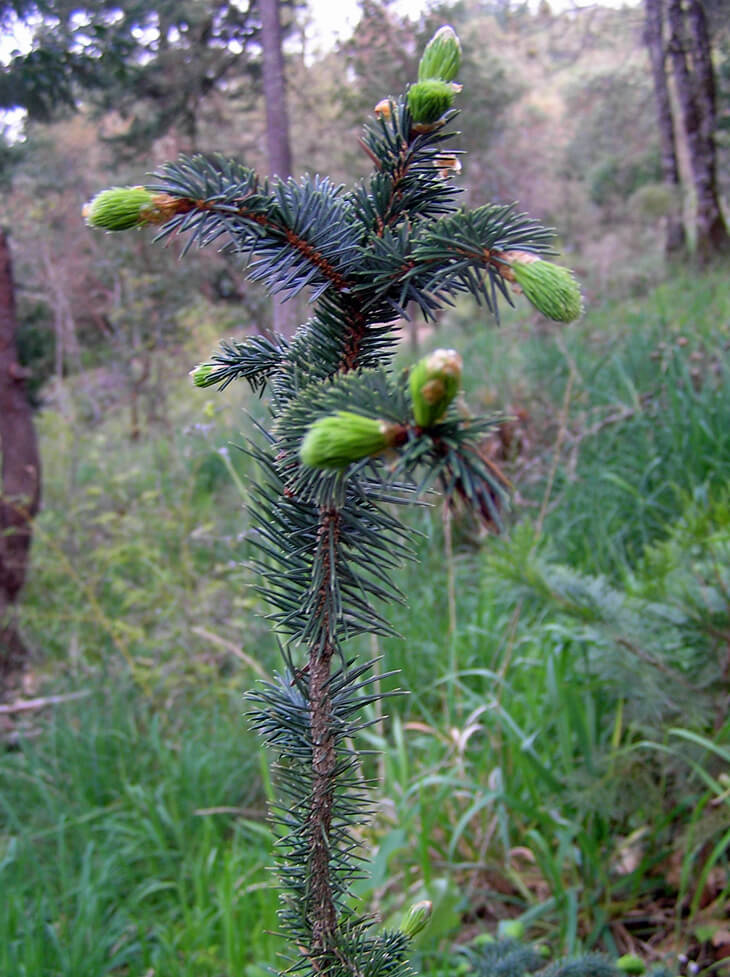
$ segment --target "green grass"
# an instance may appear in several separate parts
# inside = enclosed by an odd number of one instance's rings
[[[58,707],[38,738],[23,742],[19,751],[5,756],[0,773],[0,885],[4,894],[0,909],[0,973],[22,977],[95,977],[111,973],[169,973],[191,975],[242,973],[273,960],[277,942],[265,930],[273,916],[276,899],[266,868],[270,860],[270,836],[261,820],[264,806],[256,745],[242,724],[240,700],[218,698],[215,710],[205,696],[170,703],[142,699],[131,685],[121,686],[112,674],[107,688],[100,682],[90,697]]]
[[[594,948],[622,952],[622,931],[647,941],[660,929],[676,950],[700,957],[728,906],[727,782],[730,728],[723,711],[723,673],[730,622],[730,401],[727,396],[730,304],[722,271],[696,279],[679,276],[644,299],[592,309],[583,321],[547,335],[511,315],[500,330],[452,323],[430,345],[457,345],[466,355],[468,401],[477,409],[506,403],[530,416],[527,452],[506,462],[524,501],[508,516],[505,538],[478,542],[469,523],[456,519],[451,566],[439,510],[412,510],[419,562],[404,568],[400,581],[410,603],[389,615],[404,638],[357,643],[358,654],[385,654],[384,667],[402,672],[384,684],[411,694],[387,700],[388,721],[365,737],[383,756],[366,760],[367,772],[384,774],[377,820],[364,839],[374,859],[359,893],[388,920],[395,921],[405,905],[427,894],[435,902],[434,924],[420,936],[417,964],[424,973],[449,972],[452,943],[518,914],[559,953]],[[3,757],[0,780],[0,973],[36,975],[239,975],[254,977],[276,961],[275,908],[258,748],[246,729],[240,693],[275,665],[275,646],[249,586],[247,522],[241,503],[251,473],[243,453],[220,453],[229,442],[242,443],[240,406],[256,406],[236,390],[215,409],[182,385],[169,396],[178,406],[166,429],[131,444],[118,417],[92,430],[57,413],[41,417],[46,487],[22,618],[42,679],[49,688],[89,688],[92,694],[34,722],[38,732]],[[660,925],[636,910],[659,904],[665,917]],[[455,628],[450,630],[449,586],[454,590]]]

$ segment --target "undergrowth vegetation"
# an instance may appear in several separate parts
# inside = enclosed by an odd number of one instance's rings
[[[703,276],[678,275],[646,298],[592,308],[580,322],[546,334],[515,313],[497,331],[470,330],[474,309],[460,306],[429,344],[457,343],[465,354],[465,385],[483,405],[506,403],[512,416],[492,450],[519,490],[503,538],[483,540],[465,516],[445,523],[439,509],[423,507],[409,516],[420,537],[417,562],[404,571],[409,606],[394,612],[400,639],[380,639],[380,649],[411,695],[390,698],[387,724],[373,709],[365,774],[382,773],[372,872],[359,886],[387,920],[419,897],[434,901],[433,924],[418,937],[423,972],[453,971],[451,947],[516,916],[555,952],[635,952],[676,969],[680,953],[709,973],[720,972],[730,892],[728,864],[730,809],[728,693],[730,630],[730,401],[727,396],[730,305],[723,269]],[[45,717],[17,719],[0,772],[0,973],[17,975],[219,975],[239,972],[255,977],[276,952],[276,895],[269,872],[271,838],[265,820],[266,782],[255,739],[245,726],[240,692],[274,667],[276,651],[250,589],[245,501],[249,461],[233,447],[256,401],[229,390],[224,406],[200,406],[181,394],[179,412],[132,441],[118,411],[93,428],[74,419],[73,406],[41,413],[46,493],[23,610],[25,635],[37,650],[35,679],[42,690],[85,692]]]
[[[240,727],[240,709],[230,696],[219,696],[214,709],[210,701],[176,703],[173,715],[129,685],[113,673],[95,676],[93,693],[80,704],[60,710],[37,739],[23,740],[22,751],[7,756],[0,771],[0,804],[3,832],[0,867],[4,893],[0,905],[0,972],[9,975],[67,975],[95,977],[105,974],[259,974],[252,962],[270,958],[274,940],[266,931],[275,911],[276,897],[264,875],[270,848],[269,832],[260,821],[263,791],[253,737]]]

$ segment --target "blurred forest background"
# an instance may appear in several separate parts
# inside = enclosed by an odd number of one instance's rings
[[[147,232],[105,237],[85,227],[81,207],[102,186],[137,183],[179,152],[223,152],[267,172],[318,172],[350,184],[372,165],[357,143],[360,126],[377,102],[414,79],[422,45],[442,23],[453,23],[463,44],[461,116],[465,202],[511,202],[558,230],[557,246],[584,286],[587,315],[567,328],[544,324],[521,302],[498,328],[465,299],[434,325],[404,324],[403,363],[433,346],[453,345],[464,353],[468,404],[505,415],[488,449],[517,487],[503,536],[486,538],[462,516],[446,521],[438,507],[410,514],[420,560],[402,574],[410,606],[393,614],[402,638],[354,649],[384,657],[411,695],[393,700],[390,718],[372,716],[373,775],[381,776],[376,823],[364,841],[374,860],[360,892],[389,921],[420,896],[434,900],[434,923],[420,938],[417,966],[426,974],[454,971],[453,948],[515,916],[558,953],[590,948],[668,962],[671,972],[719,974],[730,958],[730,721],[730,304],[728,242],[720,202],[730,197],[730,19],[727,0],[646,0],[640,6],[559,11],[502,0],[463,0],[407,20],[392,4],[365,0],[353,33],[325,51],[316,43],[306,3],[140,0],[83,5],[19,0],[0,5],[0,162],[2,243],[13,257],[0,333],[0,367],[31,404],[43,480],[24,588],[7,583],[6,644],[27,667],[6,675],[0,725],[0,974],[37,977],[264,975],[276,959],[276,895],[269,876],[268,773],[244,719],[241,692],[279,665],[263,602],[252,592],[245,504],[254,471],[241,446],[265,407],[241,388],[213,397],[191,388],[185,374],[224,337],[293,327],[308,311],[276,308],[230,256],[155,246]],[[672,16],[683,17],[689,39],[698,4],[706,15],[708,42],[684,62],[699,113],[694,129],[685,103]],[[708,178],[698,181],[697,158],[714,149],[716,223],[702,217]],[[665,18],[658,34],[670,127],[659,102],[651,16]],[[274,111],[278,52],[283,52],[288,124]],[[12,430],[0,420],[6,498]],[[34,471],[30,428],[14,428]],[[265,30],[272,12],[280,19],[283,43]],[[6,508],[6,546],[18,513]],[[715,112],[701,111],[710,80]]]

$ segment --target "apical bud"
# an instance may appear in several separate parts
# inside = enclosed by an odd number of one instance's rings
[[[326,469],[343,469],[353,462],[376,455],[394,444],[402,426],[381,420],[366,417],[349,411],[342,410],[318,419],[309,428],[300,446],[300,461],[307,467]]]
[[[409,383],[415,422],[420,427],[428,428],[437,422],[442,416],[459,391],[463,362],[458,352],[452,349],[437,349],[414,365],[410,371]]]
[[[579,318],[583,311],[581,293],[573,273],[568,269],[540,259],[534,255],[523,252],[505,252],[500,256],[509,262],[509,267],[500,273],[509,280],[514,280],[521,288],[528,299],[544,316],[555,321],[567,323]]]
[[[408,90],[408,106],[414,122],[419,125],[433,125],[452,107],[455,93],[459,88],[451,83],[434,79],[420,81]]]
[[[447,25],[440,28],[433,37],[426,47],[419,63],[418,76],[419,82],[431,79],[435,79],[447,82],[453,81],[459,72],[461,61],[461,46],[458,38],[453,28]]]
[[[95,195],[84,207],[82,213],[88,225],[111,231],[127,230],[147,222],[147,215],[153,215],[156,210],[153,194],[140,185],[133,187],[115,187],[104,190]]]
[[[411,939],[424,929],[429,923],[432,912],[432,902],[428,900],[423,900],[412,905],[407,911],[404,916],[400,926],[400,931]]]
[[[201,363],[189,372],[195,386],[202,387],[210,386],[209,378],[215,369],[214,364],[208,363]]]
[[[392,99],[388,97],[389,98],[384,98],[379,101],[374,108],[374,113],[376,117],[385,119],[386,121],[390,119],[392,114]]]
[[[498,923],[498,936],[502,939],[509,939],[519,941],[523,939],[525,934],[525,926],[520,920],[514,919],[509,920],[503,920]]]

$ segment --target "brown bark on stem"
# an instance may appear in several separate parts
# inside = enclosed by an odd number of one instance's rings
[[[0,693],[7,682],[11,673],[22,668],[27,658],[27,650],[14,622],[14,606],[25,580],[32,533],[31,521],[38,508],[40,497],[40,463],[30,404],[25,394],[24,385],[27,373],[18,362],[16,342],[17,321],[10,249],[6,235],[0,227]]]
[[[334,777],[337,761],[332,722],[332,703],[329,684],[334,646],[328,638],[321,645],[315,644],[310,650],[309,663],[310,720],[313,747],[312,758],[313,777],[312,802],[310,813],[310,848],[308,912],[312,929],[312,965],[318,971],[328,969],[321,962],[323,956],[332,948],[337,926],[337,914],[332,895],[330,840],[334,794]],[[335,568],[330,565],[328,541],[339,523],[339,513],[335,510],[323,510],[320,516],[320,539],[324,544],[322,548],[324,567],[320,606],[324,609],[328,602],[328,593]],[[329,633],[329,622],[325,617],[323,633]]]
[[[310,660],[310,710],[313,747],[313,785],[310,821],[310,838],[311,842],[309,874],[310,881],[309,908],[313,937],[311,949],[315,957],[331,947],[337,923],[336,912],[332,897],[330,869],[330,844],[329,839],[332,820],[333,794],[333,779],[336,763],[336,756],[331,719],[331,700],[328,691],[332,653],[331,647],[327,647],[319,654],[314,654]]]

